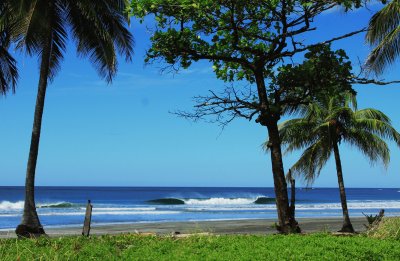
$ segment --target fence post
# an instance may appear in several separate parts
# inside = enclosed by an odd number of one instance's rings
[[[91,221],[92,211],[92,207],[91,202],[89,199],[86,208],[86,210],[84,222],[82,233],[83,236],[89,236],[90,230]]]

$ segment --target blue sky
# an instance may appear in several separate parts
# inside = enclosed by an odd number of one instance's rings
[[[218,125],[201,122],[195,123],[179,118],[168,112],[179,110],[191,110],[193,95],[206,94],[209,89],[222,90],[226,84],[216,79],[208,62],[197,63],[189,69],[174,75],[159,72],[163,64],[144,65],[144,52],[150,46],[149,35],[146,26],[151,26],[150,22],[143,24],[132,21],[131,28],[136,39],[135,54],[132,65],[120,62],[118,75],[110,87],[100,79],[88,61],[76,58],[74,45],[70,44],[60,72],[48,89],[46,100],[40,149],[37,170],[37,185],[56,186],[246,186],[269,187],[273,186],[270,157],[262,151],[261,144],[267,138],[266,129],[254,123],[240,119],[235,121],[222,131]],[[1,185],[23,185],[28,154],[38,78],[37,57],[29,58],[17,53],[21,77],[16,94],[0,99],[0,171],[2,178]],[[381,164],[371,167],[362,154],[350,147],[341,146],[345,183],[347,187],[400,187],[400,150],[390,143],[392,160],[387,172]],[[359,29],[366,25],[369,18],[379,6],[375,5],[369,10],[361,10],[348,14],[338,11],[325,14],[317,19],[318,32],[307,35],[306,41],[313,41]],[[400,95],[400,85],[384,86],[357,86],[359,108],[371,107],[382,110],[391,118],[395,127],[400,130],[400,116],[397,109]],[[333,48],[345,48],[357,68],[358,59],[364,60],[370,50],[364,43],[363,34],[334,44]],[[337,183],[334,165],[332,159],[313,186],[336,187]],[[393,80],[399,70],[399,66],[392,66],[381,78]],[[285,156],[284,161],[286,170],[298,158],[299,153]]]

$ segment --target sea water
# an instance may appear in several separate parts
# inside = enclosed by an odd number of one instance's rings
[[[186,221],[224,220],[251,219],[277,219],[273,188],[228,188],[174,187],[36,187],[36,194],[37,209],[42,225],[57,227],[82,225],[84,218],[87,200],[91,200],[93,207],[92,225],[100,225],[122,223]],[[387,216],[400,216],[400,189],[386,188],[346,188],[349,209],[351,217],[358,217],[364,214],[376,214],[383,208]],[[303,218],[339,217],[342,216],[339,192],[337,188],[298,188],[296,192],[296,217]],[[24,187],[0,187],[0,229],[13,228],[20,223],[24,201]]]

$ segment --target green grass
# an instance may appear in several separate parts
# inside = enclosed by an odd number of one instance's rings
[[[141,260],[270,260],[400,260],[400,241],[392,239],[381,239],[362,236],[334,236],[327,234],[313,234],[311,235],[292,235],[286,236],[280,235],[258,236],[235,235],[219,236],[194,236],[186,238],[176,239],[169,237],[143,236],[133,235],[103,236],[89,238],[75,237],[30,239],[26,240],[6,239],[0,240],[0,260],[7,260]]]

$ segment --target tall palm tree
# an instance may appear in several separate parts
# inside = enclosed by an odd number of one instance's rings
[[[382,73],[387,66],[393,63],[400,54],[400,0],[393,0],[384,7],[372,17],[369,23],[369,29],[366,36],[366,42],[375,47],[374,48],[368,58],[366,63],[368,68],[378,74]]]
[[[117,70],[117,53],[123,55],[127,61],[130,61],[133,53],[133,38],[127,27],[128,18],[124,13],[127,4],[126,0],[7,0],[9,7],[7,11],[13,14],[13,20],[12,39],[16,42],[16,46],[25,50],[28,55],[39,55],[40,73],[31,142],[27,167],[25,189],[25,204],[21,224],[15,229],[18,236],[30,236],[44,234],[44,230],[39,220],[36,210],[34,196],[34,188],[35,174],[38,152],[46,90],[49,81],[53,79],[60,68],[60,63],[66,50],[67,40],[70,35],[75,41],[78,54],[89,59],[97,70],[100,76],[108,82],[112,80]]]
[[[351,94],[347,94],[343,97],[339,96],[328,97],[323,99],[308,106],[303,107],[300,111],[302,118],[292,119],[282,123],[279,127],[280,134],[282,141],[282,145],[286,147],[287,152],[299,149],[305,149],[299,160],[294,165],[291,169],[293,174],[303,177],[308,183],[312,183],[319,175],[321,170],[333,153],[335,159],[339,189],[343,214],[343,225],[340,231],[345,232],[354,232],[350,219],[348,211],[339,146],[341,142],[345,142],[356,148],[360,151],[373,163],[381,160],[386,167],[388,165],[390,158],[389,148],[384,139],[395,141],[400,147],[400,135],[391,125],[390,119],[381,111],[369,108],[361,110],[357,110],[355,96]]]

